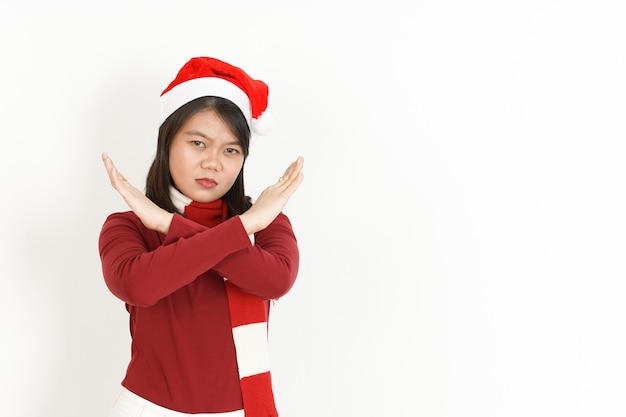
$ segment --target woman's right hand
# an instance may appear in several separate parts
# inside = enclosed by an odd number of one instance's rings
[[[115,167],[110,157],[106,153],[102,153],[102,158],[112,186],[119,193],[126,203],[148,229],[155,230],[164,234],[167,234],[173,217],[173,213],[169,213],[158,206],[149,199],[138,189],[129,183],[124,176],[119,173]]]
[[[266,188],[258,197],[250,209],[240,215],[240,219],[247,233],[250,235],[266,228],[278,215],[283,209],[304,178],[302,171],[304,161],[302,157],[298,157],[295,161],[290,164],[278,181],[278,182]]]

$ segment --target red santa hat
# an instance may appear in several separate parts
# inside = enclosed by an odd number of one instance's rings
[[[216,96],[228,99],[240,108],[252,132],[262,135],[268,132],[271,127],[271,122],[265,113],[268,103],[268,86],[262,81],[253,79],[241,69],[220,60],[209,57],[193,57],[179,71],[176,77],[161,94],[161,106],[162,122],[181,106],[197,98],[205,96]]]

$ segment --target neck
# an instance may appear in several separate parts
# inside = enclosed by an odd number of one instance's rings
[[[198,223],[208,227],[212,227],[227,219],[228,215],[228,205],[221,199],[206,203],[197,202],[186,196],[172,186],[170,189],[170,197],[179,214]]]

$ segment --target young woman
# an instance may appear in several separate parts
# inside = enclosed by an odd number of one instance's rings
[[[241,69],[214,58],[198,57],[188,61],[161,95],[163,118],[159,131],[156,155],[147,177],[145,194],[130,184],[116,168],[108,155],[103,154],[103,161],[112,185],[130,207],[129,211],[111,214],[104,223],[99,238],[99,247],[105,281],[112,294],[124,301],[130,317],[131,356],[120,394],[111,411],[110,417],[197,416],[277,417],[272,391],[267,349],[267,324],[270,302],[288,293],[296,278],[299,261],[297,242],[290,223],[282,210],[303,179],[302,157],[291,163],[277,182],[264,190],[253,204],[244,191],[244,164],[248,153],[251,130],[260,132],[267,103],[268,87],[261,81],[252,79]]]

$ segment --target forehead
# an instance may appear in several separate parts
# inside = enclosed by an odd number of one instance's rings
[[[240,141],[231,128],[220,116],[215,110],[202,110],[192,115],[184,122],[174,138],[188,136],[196,136],[215,141],[240,144]]]

